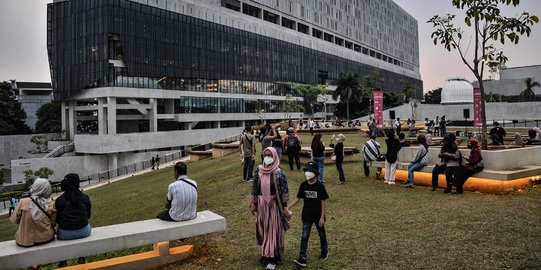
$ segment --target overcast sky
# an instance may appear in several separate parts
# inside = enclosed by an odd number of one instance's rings
[[[22,81],[51,82],[46,47],[46,5],[53,0],[0,0],[0,81],[11,79]],[[464,16],[451,6],[451,0],[393,0],[418,20],[419,28],[420,60],[422,78],[425,92],[443,86],[446,79],[453,77],[464,77],[471,81],[475,78],[461,61],[456,51],[449,53],[441,46],[434,46],[430,38],[432,27],[425,22],[435,14],[443,15],[448,13],[457,14],[457,22],[462,23]],[[536,24],[533,28],[533,32],[530,38],[521,38],[519,44],[504,47],[506,54],[509,58],[508,67],[541,64],[541,24]],[[533,14],[541,16],[541,0],[522,0],[519,8],[504,8],[505,15],[514,15],[526,10]]]

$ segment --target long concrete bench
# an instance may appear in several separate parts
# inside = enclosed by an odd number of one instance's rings
[[[58,240],[43,245],[25,248],[16,245],[15,241],[0,242],[0,269],[18,269],[34,265],[53,263],[69,259],[96,255],[145,245],[154,244],[153,251],[68,267],[65,269],[152,269],[161,265],[172,263],[187,258],[193,254],[193,246],[187,245],[169,249],[169,241],[197,236],[215,232],[226,231],[226,222],[225,218],[210,211],[198,212],[196,219],[180,222],[170,222],[153,219],[93,228],[90,236],[82,239],[62,241]]]
[[[234,153],[236,152],[240,152],[239,145],[241,144],[237,141],[238,142],[226,143],[221,143],[213,144],[212,153],[212,158],[216,159],[217,158],[221,158]]]
[[[208,149],[210,150],[194,150],[190,151],[190,161],[194,162],[197,161],[208,158],[212,157],[213,152],[212,149]]]

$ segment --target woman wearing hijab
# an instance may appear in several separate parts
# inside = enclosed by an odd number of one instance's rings
[[[283,212],[288,215],[287,208],[287,204],[289,197],[287,179],[282,169],[279,167],[280,163],[276,151],[273,147],[269,147],[263,150],[263,164],[259,165],[255,172],[250,201],[250,211],[257,216],[256,221],[256,233],[257,243],[262,246],[261,255],[261,262],[268,260],[267,269],[275,269],[277,263],[283,255],[285,246],[284,239],[285,231],[281,216]]]
[[[456,187],[456,194],[463,194],[463,186],[467,179],[474,174],[483,170],[482,157],[480,147],[480,143],[475,139],[469,139],[467,143],[467,147],[471,150],[469,157],[464,157],[467,163],[459,167],[454,173],[454,183]]]
[[[54,240],[55,233],[54,231],[56,211],[54,208],[54,204],[50,197],[52,191],[51,186],[47,179],[37,178],[30,189],[31,197],[21,199],[17,205],[13,214],[10,218],[13,223],[19,224],[15,237],[16,244],[23,247],[30,247],[36,245],[44,244]]]
[[[91,215],[91,203],[89,197],[79,190],[80,180],[78,174],[70,173],[65,176],[61,183],[61,189],[64,193],[56,199],[55,207],[57,211],[57,221],[58,225],[57,236],[58,240],[68,240],[84,238],[89,236],[91,232],[91,227],[88,221]],[[59,262],[59,267],[62,267],[66,266],[66,261]],[[80,257],[78,262],[79,264],[84,263],[84,257]]]

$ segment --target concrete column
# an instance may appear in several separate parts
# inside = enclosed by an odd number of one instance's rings
[[[118,157],[117,153],[112,153],[114,154],[108,154],[108,168],[111,172],[109,174],[110,177],[115,177],[117,176],[117,172],[116,170],[118,167]]]
[[[99,135],[103,135],[107,134],[107,127],[106,123],[107,119],[105,113],[106,115],[106,110],[104,107],[104,98],[98,98],[98,133]]]
[[[112,135],[116,134],[117,132],[116,119],[117,121],[116,108],[116,98],[114,97],[107,97],[108,102],[107,106],[107,134]]]
[[[66,139],[70,137],[70,136],[68,133],[68,121],[67,117],[68,113],[65,111],[67,111],[67,107],[65,104],[65,102],[61,102],[61,130],[65,132],[62,139]]]
[[[74,139],[74,135],[76,134],[77,120],[75,109],[75,106],[76,102],[74,101],[70,101],[68,107],[68,121],[67,123],[68,127],[69,139],[72,140]]]
[[[157,101],[155,98],[151,98],[150,100],[149,98],[149,103],[151,106],[151,108],[149,112],[149,131],[152,132],[157,132],[158,130],[157,111]]]

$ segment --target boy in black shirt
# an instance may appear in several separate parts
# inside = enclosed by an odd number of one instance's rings
[[[321,248],[321,252],[320,259],[325,260],[328,258],[328,247],[324,225],[325,221],[325,217],[326,201],[329,197],[324,185],[315,179],[318,174],[318,168],[317,164],[310,160],[303,168],[307,180],[300,184],[298,193],[296,197],[289,206],[288,210],[293,207],[302,199],[304,199],[304,204],[302,214],[303,230],[300,249],[300,257],[294,262],[305,268],[307,261],[307,249],[309,237],[311,230],[312,224],[315,223],[320,238]]]

